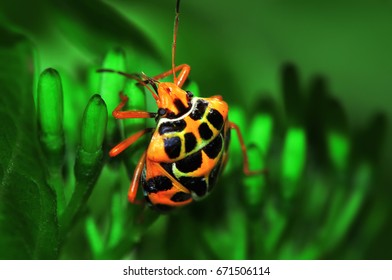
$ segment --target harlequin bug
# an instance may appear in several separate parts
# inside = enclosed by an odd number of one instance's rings
[[[145,134],[153,133],[147,149],[142,155],[137,164],[128,194],[128,200],[134,204],[140,181],[142,185],[147,203],[155,209],[163,211],[176,207],[183,206],[206,196],[212,189],[227,160],[227,156],[231,129],[236,130],[241,145],[243,156],[243,170],[246,175],[260,174],[263,170],[255,171],[249,171],[247,152],[239,127],[228,120],[228,106],[221,96],[213,96],[209,98],[194,97],[191,92],[183,90],[182,87],[187,79],[191,68],[186,64],[175,66],[176,41],[178,26],[180,0],[177,0],[172,49],[172,69],[151,78],[143,74],[131,74],[105,69],[98,71],[113,72],[137,80],[149,90],[156,102],[158,109],[157,113],[153,113],[141,111],[122,111],[129,98],[121,94],[121,103],[113,110],[113,115],[116,119],[139,118],[156,118],[156,128],[147,128],[134,134],[111,149],[109,155],[113,157],[119,154]],[[158,80],[171,75],[173,76],[173,82],[162,82]]]

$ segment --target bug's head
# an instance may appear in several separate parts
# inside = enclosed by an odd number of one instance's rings
[[[160,82],[157,89],[158,95],[157,106],[158,104],[158,115],[162,117],[170,118],[174,118],[179,116],[187,112],[191,107],[191,100],[193,96],[191,92],[183,90],[174,83],[164,82]]]

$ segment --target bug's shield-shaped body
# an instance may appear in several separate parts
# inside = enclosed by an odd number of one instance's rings
[[[145,198],[150,205],[160,210],[168,210],[173,207],[185,205],[195,200],[205,197],[212,189],[218,176],[224,165],[230,137],[230,130],[228,120],[228,104],[217,96],[209,98],[199,98],[195,97],[191,99],[189,108],[180,116],[173,119],[161,118],[158,122],[147,151],[146,161],[142,175],[141,182],[143,186]]]

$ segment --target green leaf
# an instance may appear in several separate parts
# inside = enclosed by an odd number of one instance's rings
[[[56,258],[58,253],[58,238],[55,194],[45,182],[45,168],[41,151],[39,146],[33,96],[33,75],[32,66],[34,62],[30,45],[22,36],[1,30],[3,39],[0,45],[0,86],[2,90],[0,97],[0,117],[1,121],[0,134],[0,191],[0,259],[49,259]]]

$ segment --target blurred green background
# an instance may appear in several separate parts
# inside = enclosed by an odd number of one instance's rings
[[[118,92],[123,89],[130,98],[130,108],[155,110],[151,98],[133,83],[113,74],[97,74],[94,70],[104,67],[133,73],[142,71],[152,76],[170,68],[172,36],[175,0],[84,1],[33,1],[15,0],[0,3],[0,117],[0,235],[1,259],[288,259],[392,259],[391,175],[389,168],[392,164],[391,118],[392,30],[392,1],[248,1],[200,1],[182,0],[177,49],[177,64],[186,63],[192,66],[190,89],[203,96],[220,94],[231,104],[230,118],[241,126],[249,149],[252,168],[268,168],[268,176],[246,178],[242,175],[239,145],[234,133],[230,151],[231,159],[214,192],[205,200],[165,215],[127,203],[126,193],[134,166],[146,142],[138,144],[118,158],[108,159],[107,151],[127,135],[145,126],[145,122],[115,122],[110,114],[119,101]]]

